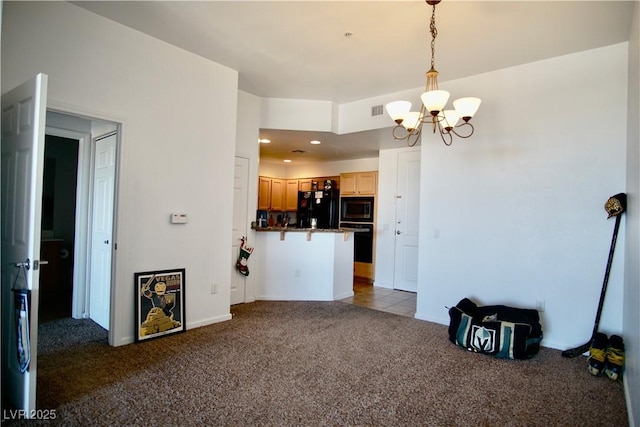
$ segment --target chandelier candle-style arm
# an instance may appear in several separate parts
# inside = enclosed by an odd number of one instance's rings
[[[480,107],[481,99],[474,97],[466,97],[457,99],[453,102],[454,110],[444,110],[450,96],[449,92],[438,89],[438,73],[435,68],[435,40],[437,36],[437,30],[435,22],[435,12],[436,6],[442,0],[425,0],[426,3],[432,6],[432,14],[430,22],[431,44],[431,66],[426,75],[426,82],[425,91],[421,96],[421,108],[419,112],[411,111],[411,101],[396,101],[386,104],[386,111],[396,124],[392,132],[394,139],[399,140],[406,140],[410,146],[416,145],[424,123],[431,122],[434,134],[437,129],[445,145],[451,145],[454,135],[463,138],[468,138],[473,134],[474,128],[470,121]],[[455,128],[469,127],[469,134],[459,134]],[[461,124],[456,124],[461,120]]]

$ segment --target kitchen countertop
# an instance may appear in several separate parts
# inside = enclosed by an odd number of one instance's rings
[[[358,232],[367,231],[362,229],[348,228],[326,229],[321,228],[311,229],[313,228],[279,227],[274,226],[272,227],[262,227],[260,228],[256,227],[252,227],[253,230],[260,232],[310,232],[314,233],[318,232],[331,233]]]

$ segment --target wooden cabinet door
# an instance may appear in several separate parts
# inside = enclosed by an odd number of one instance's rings
[[[312,179],[302,179],[298,180],[299,184],[299,191],[311,191]]]
[[[299,180],[286,180],[285,195],[285,211],[296,211],[297,209],[298,192],[299,184]]]
[[[359,195],[375,195],[377,190],[377,172],[366,172],[357,174],[357,191]]]
[[[340,175],[340,189],[341,195],[357,195],[357,188],[356,173],[346,173]]]
[[[269,210],[271,203],[271,186],[272,182],[271,178],[259,177],[258,200],[258,210]]]
[[[283,211],[284,209],[285,183],[285,180],[273,178],[271,180],[271,204],[270,209],[276,211]]]

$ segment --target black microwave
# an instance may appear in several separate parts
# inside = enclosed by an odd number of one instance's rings
[[[341,204],[340,215],[341,221],[352,222],[374,222],[374,197],[341,197]]]

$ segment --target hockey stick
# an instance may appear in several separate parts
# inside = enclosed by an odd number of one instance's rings
[[[577,347],[563,351],[562,354],[563,357],[572,358],[580,355],[589,350],[591,343],[597,334],[602,310],[610,272],[620,223],[621,217],[621,213],[616,216],[614,229],[610,248],[608,260],[605,272],[604,279],[596,315],[594,326],[591,337],[589,341]]]

